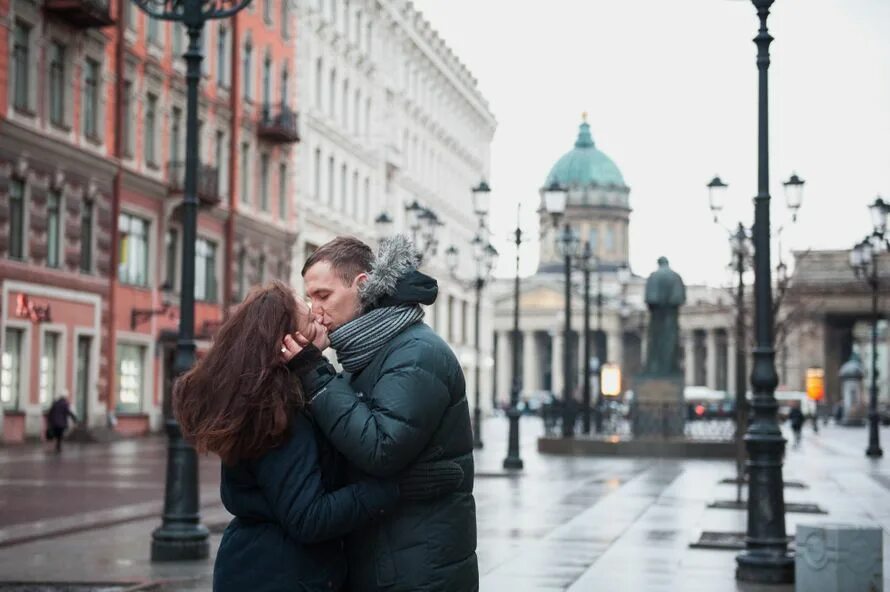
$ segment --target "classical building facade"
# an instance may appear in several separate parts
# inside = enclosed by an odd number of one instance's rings
[[[447,248],[453,244],[461,254],[458,272],[468,278],[472,265],[470,242],[479,228],[471,202],[471,189],[489,174],[489,148],[497,124],[472,75],[410,3],[403,0],[314,0],[300,4],[297,54],[298,101],[302,106],[302,143],[296,159],[299,206],[297,247],[294,253],[292,282],[301,287],[300,268],[313,249],[338,235],[352,235],[373,244],[383,234],[399,232],[413,234],[419,243],[427,242],[411,229],[406,206],[415,203],[435,213],[438,248],[430,250],[424,260],[424,270],[437,278],[440,288],[438,302],[427,309],[426,320],[454,347],[467,375],[469,393],[473,390],[474,349],[472,292],[451,278],[444,256]],[[481,317],[484,373],[481,382],[487,402],[490,385],[492,304],[485,292]],[[385,213],[392,222],[386,230],[375,226],[375,220]]]
[[[36,3],[24,0],[0,3],[0,69],[10,75],[0,79],[0,335],[4,440],[42,434],[42,413],[58,394],[69,393],[75,410],[92,429],[111,425],[125,434],[159,428],[169,393],[181,268],[181,202],[185,169],[186,97],[184,52],[188,42],[183,27],[147,17],[127,0],[104,3],[90,0]],[[200,149],[198,238],[196,245],[196,333],[205,348],[228,307],[240,300],[249,286],[275,276],[287,278],[295,230],[292,154],[298,138],[295,111],[294,14],[285,0],[261,0],[232,19],[208,23],[202,41],[204,55],[199,104]]]
[[[628,267],[629,190],[617,166],[595,145],[586,120],[580,126],[574,147],[559,159],[546,178],[542,188],[554,181],[569,188],[566,220],[582,241],[589,241],[594,255],[590,293],[591,352],[596,356],[596,334],[601,335],[601,361],[618,364],[622,371],[622,390],[633,390],[633,377],[641,371],[645,357],[647,312],[644,298],[645,278],[658,267],[653,260],[651,268],[631,273]],[[838,400],[840,388],[837,372],[855,348],[864,360],[870,360],[870,294],[864,281],[856,279],[847,263],[849,251],[796,252],[793,273],[785,285],[775,286],[776,314],[776,362],[780,391],[804,392],[807,368],[822,368],[825,373],[825,406],[831,409]],[[560,396],[563,390],[564,314],[564,263],[555,250],[556,229],[544,212],[540,219],[542,242],[538,273],[521,281],[519,325],[519,374],[524,398],[546,390]],[[687,304],[680,309],[681,353],[685,384],[735,395],[736,370],[736,315],[735,288],[687,285]],[[512,382],[513,310],[512,281],[501,281],[496,288],[494,404],[506,404]],[[579,385],[585,363],[583,359],[583,288],[580,271],[572,272],[572,352],[574,384]],[[890,406],[890,330],[885,319],[879,324],[879,391],[882,404]],[[752,290],[749,286],[745,303],[747,342],[741,345],[747,353],[753,345]],[[890,281],[890,272],[885,269],[881,280],[886,287]],[[883,319],[887,318],[885,298],[879,300]],[[752,367],[749,353],[747,372]]]

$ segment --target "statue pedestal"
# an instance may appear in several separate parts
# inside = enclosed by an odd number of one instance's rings
[[[687,412],[683,394],[684,388],[684,377],[680,374],[661,376],[651,376],[643,374],[634,378],[634,401],[632,409],[632,429],[634,437],[661,438],[683,438],[684,429]]]

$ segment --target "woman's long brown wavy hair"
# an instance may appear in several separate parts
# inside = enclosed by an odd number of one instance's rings
[[[306,327],[309,322],[308,314],[300,314],[291,287],[277,280],[250,292],[246,299],[221,326],[210,349],[200,361],[177,381],[174,387],[173,409],[185,438],[201,453],[214,452],[228,465],[247,459],[256,458],[282,442],[287,435],[292,414],[305,404],[300,384],[280,360],[283,336]]]

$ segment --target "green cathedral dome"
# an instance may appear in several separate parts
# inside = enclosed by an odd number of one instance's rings
[[[611,159],[595,147],[590,131],[590,127],[585,118],[579,127],[578,136],[573,149],[561,157],[551,169],[544,184],[545,188],[555,181],[564,186],[573,187],[602,186],[611,186],[626,187],[625,183],[621,172]]]

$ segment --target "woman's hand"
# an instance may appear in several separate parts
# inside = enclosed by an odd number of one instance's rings
[[[331,345],[325,327],[313,321],[301,332],[299,331],[291,335],[286,335],[282,342],[281,355],[282,361],[286,363],[296,356],[306,347],[310,344],[314,345],[318,350],[323,351]]]

